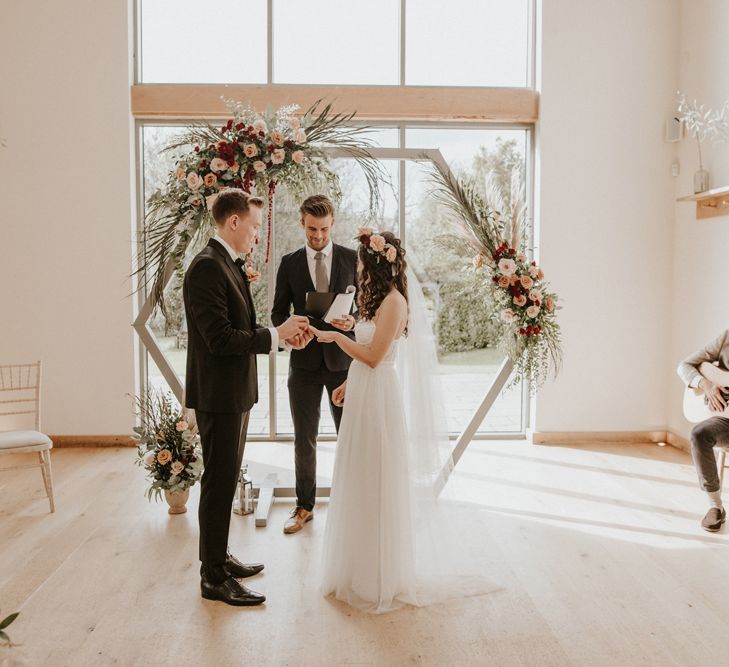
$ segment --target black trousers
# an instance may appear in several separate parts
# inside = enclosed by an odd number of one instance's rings
[[[201,572],[206,571],[210,579],[219,579],[224,576],[222,569],[227,556],[230,521],[233,500],[241,466],[245,445],[250,412],[238,413],[216,413],[195,411],[201,438],[201,443],[203,454],[204,470],[201,480],[201,487],[199,507],[199,555],[201,562]]]
[[[290,368],[288,382],[289,398],[295,433],[295,466],[297,506],[312,512],[315,503],[316,491],[316,444],[319,428],[321,400],[325,386],[329,396],[330,410],[338,433],[343,409],[331,403],[332,392],[347,379],[347,371],[330,371],[324,367],[316,371],[302,369]]]
[[[692,456],[698,476],[700,487],[707,492],[714,492],[720,489],[718,470],[713,447],[718,444],[729,444],[729,419],[716,416],[697,424],[691,431]]]

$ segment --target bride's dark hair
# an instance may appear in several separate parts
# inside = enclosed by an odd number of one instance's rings
[[[405,259],[406,252],[399,238],[395,237],[391,232],[386,231],[371,235],[361,235],[358,251],[358,258],[360,262],[357,304],[360,318],[368,320],[372,319],[385,298],[394,287],[408,300],[407,278],[406,273],[407,263]],[[394,248],[396,254],[393,262],[389,262],[385,254],[386,250],[379,252],[371,247],[370,240],[375,234],[383,237],[386,244]]]

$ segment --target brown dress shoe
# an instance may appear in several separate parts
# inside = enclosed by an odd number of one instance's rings
[[[708,532],[716,532],[720,530],[721,526],[726,521],[726,513],[723,508],[711,507],[704,517],[701,523],[701,527]]]
[[[297,533],[303,528],[305,524],[313,519],[313,513],[301,507],[297,507],[292,512],[290,517],[286,522],[284,526],[284,534],[290,534]]]

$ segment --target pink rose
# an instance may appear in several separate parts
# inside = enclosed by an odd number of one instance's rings
[[[522,253],[519,253],[516,257],[517,260],[521,262],[525,262],[527,259],[526,255]]]
[[[161,465],[165,465],[172,459],[172,454],[170,450],[166,449],[162,449],[157,455],[157,460]]]
[[[253,163],[253,167],[255,171],[260,173],[261,172],[265,171],[267,168],[266,164],[262,161],[258,160]]]
[[[513,298],[513,303],[519,307],[523,307],[526,304],[527,300],[526,295],[525,297],[523,294]]]
[[[539,269],[535,266],[530,266],[529,269],[529,275],[534,279],[536,279],[538,275]]]
[[[251,158],[256,157],[259,153],[257,146],[254,144],[244,144],[243,151],[247,158]]]
[[[370,246],[374,251],[378,252],[382,252],[386,244],[385,238],[378,234],[373,234],[370,238]]]
[[[174,461],[171,465],[171,470],[175,475],[179,475],[184,469],[184,465],[179,461]]]
[[[188,429],[190,427],[189,426],[188,422],[184,420],[179,420],[176,425],[176,429],[178,432],[182,432]]]
[[[292,158],[295,163],[300,164],[303,162],[304,158],[304,154],[302,150],[297,150],[292,153]]]
[[[513,322],[515,318],[514,312],[510,309],[503,309],[500,314],[502,321],[509,323]]]
[[[305,144],[307,141],[307,136],[305,130],[301,129],[299,129],[296,133],[294,138],[297,144]]]
[[[293,117],[288,120],[288,127],[295,130],[300,128],[300,121],[297,117]]]
[[[285,149],[275,149],[271,155],[271,160],[273,164],[282,164],[285,159]]]
[[[540,267],[537,272],[537,279],[539,280],[543,280],[544,278],[544,273]]]
[[[283,146],[285,138],[282,132],[278,131],[273,131],[270,136],[272,142],[280,146]]]
[[[179,180],[183,180],[185,177],[185,171],[182,167],[178,167],[176,170],[176,179]]]
[[[210,168],[212,171],[217,173],[225,171],[228,169],[228,165],[226,161],[225,161],[217,157],[212,160],[210,164]]]
[[[515,262],[511,259],[502,258],[498,263],[498,268],[501,273],[507,276],[511,276],[516,270],[516,266]]]
[[[498,283],[499,287],[503,288],[507,288],[510,284],[510,279],[508,276],[502,275],[498,277]]]
[[[393,263],[397,256],[397,251],[395,247],[389,244],[388,244],[385,256],[388,262]]]
[[[520,278],[520,282],[523,288],[526,289],[530,289],[533,287],[534,283],[532,279],[528,276],[523,274]]]
[[[267,127],[266,122],[259,118],[253,123],[253,127],[256,132],[262,132],[266,133],[267,131]]]
[[[529,293],[529,299],[534,302],[540,302],[543,300],[543,296],[541,292],[540,291],[536,289],[532,289]]]
[[[555,305],[553,297],[549,296],[548,295],[544,301],[544,307],[548,310],[546,311],[552,312],[554,309]]]
[[[207,173],[204,178],[203,181],[206,187],[210,187],[214,186],[217,181],[217,176],[213,173]]]
[[[195,172],[190,172],[186,178],[186,182],[188,186],[191,190],[195,191],[199,189],[203,182],[202,178]]]
[[[528,308],[527,308],[526,312],[527,316],[533,319],[537,317],[539,313],[540,309],[538,305],[533,305]]]

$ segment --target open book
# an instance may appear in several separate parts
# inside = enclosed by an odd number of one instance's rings
[[[305,312],[307,316],[329,323],[334,319],[340,319],[345,317],[350,314],[354,302],[355,290],[354,286],[349,286],[345,293],[317,292],[307,292],[306,297]]]

